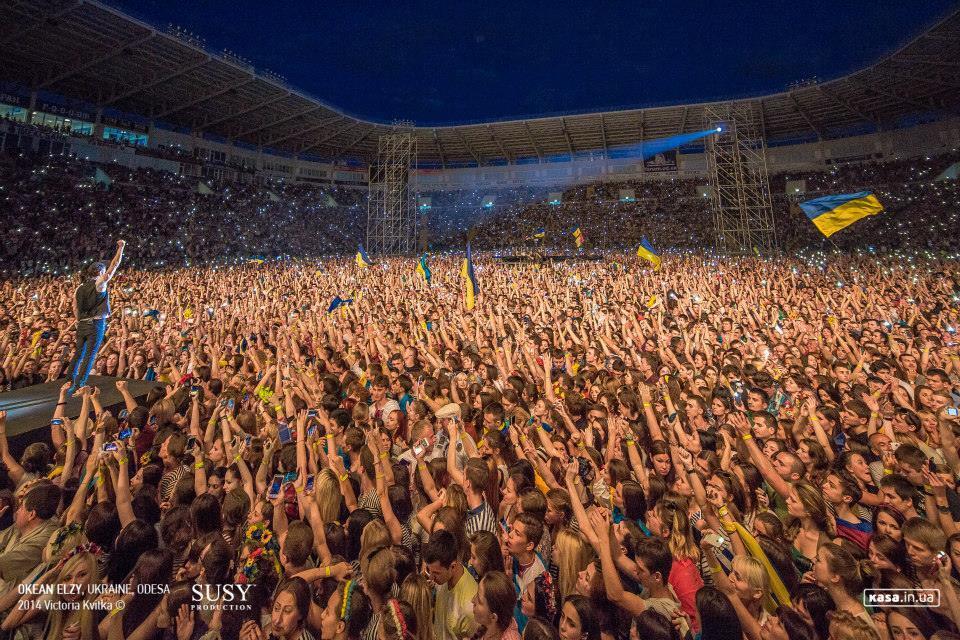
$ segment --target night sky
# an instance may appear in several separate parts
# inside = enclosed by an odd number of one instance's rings
[[[283,74],[294,87],[354,115],[386,123],[396,118],[412,119],[419,125],[459,123],[727,98],[782,90],[792,81],[813,76],[828,80],[866,66],[900,47],[959,4],[954,0],[739,1],[735,3],[589,0],[544,2],[529,0],[462,2],[455,0],[427,2],[396,0],[342,2],[338,0],[107,0],[110,4],[163,29],[172,22],[204,38],[212,50],[230,49],[258,67]]]

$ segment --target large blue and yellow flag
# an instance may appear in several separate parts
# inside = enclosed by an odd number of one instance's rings
[[[871,192],[864,191],[859,193],[830,195],[800,203],[799,207],[820,231],[827,237],[865,217],[878,214],[884,210],[883,206]]]
[[[372,260],[368,257],[361,244],[358,247],[358,251],[356,255],[356,261],[357,265],[361,268],[365,268],[374,264]]]
[[[582,232],[579,226],[572,232],[575,242],[576,246],[578,249],[582,247],[584,243],[584,237]]]
[[[476,298],[479,294],[479,287],[476,279],[472,262],[472,254],[469,240],[466,247],[466,256],[463,262],[461,271],[461,275],[464,279],[465,293],[465,303],[467,310],[472,310],[475,305]]]
[[[327,313],[331,313],[340,307],[352,304],[354,300],[351,298],[343,299],[339,296],[335,296],[331,302],[328,308]]]
[[[637,256],[646,260],[652,264],[655,271],[660,268],[662,261],[660,257],[653,248],[646,236],[642,236],[640,245],[637,250]]]
[[[423,254],[418,261],[416,268],[416,273],[424,279],[428,285],[430,284],[432,275],[427,260],[427,254]]]
[[[545,238],[545,228],[539,228],[531,235],[529,239],[541,240]]]

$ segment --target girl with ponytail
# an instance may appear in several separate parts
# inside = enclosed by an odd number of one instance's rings
[[[813,576],[819,585],[826,589],[836,605],[838,611],[846,611],[854,617],[862,620],[876,631],[875,623],[861,602],[860,597],[865,585],[865,579],[861,564],[853,555],[836,543],[827,543],[820,546],[816,555],[813,566]]]

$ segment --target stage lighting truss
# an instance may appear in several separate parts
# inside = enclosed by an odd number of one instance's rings
[[[776,248],[775,229],[765,152],[765,142],[754,105],[748,102],[705,105],[703,129],[716,131],[707,137],[706,152],[710,185],[712,189],[711,203],[717,252],[727,254],[768,253]]]
[[[366,240],[366,248],[370,255],[411,255],[416,253],[419,235],[425,227],[421,222],[422,213],[418,211],[416,187],[417,141],[409,129],[379,136],[377,161],[370,169]]]

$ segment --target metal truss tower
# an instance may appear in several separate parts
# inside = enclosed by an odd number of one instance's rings
[[[367,215],[366,248],[371,256],[412,255],[417,249],[420,224],[416,201],[417,140],[410,131],[396,132],[379,136],[377,161],[370,171]]]
[[[765,143],[754,105],[743,102],[706,105],[704,112],[704,129],[720,131],[707,137],[706,152],[710,185],[716,247],[718,252],[726,254],[747,254],[751,252],[771,252],[776,246],[774,221],[767,166],[765,156]]]

